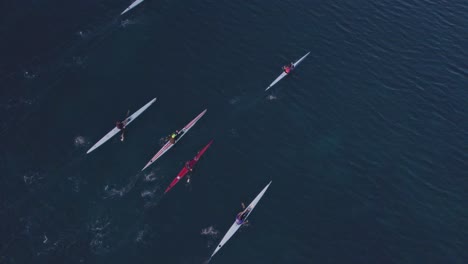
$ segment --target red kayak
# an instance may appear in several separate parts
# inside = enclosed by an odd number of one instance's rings
[[[179,173],[176,178],[172,181],[165,191],[165,193],[166,193],[178,183],[188,172],[192,171],[192,170],[194,166],[199,160],[200,158],[206,151],[210,146],[212,144],[213,140],[211,140],[203,149],[199,151],[195,157],[191,160],[186,162],[184,167]]]

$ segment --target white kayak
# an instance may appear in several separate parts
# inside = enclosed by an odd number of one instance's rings
[[[159,158],[176,144],[197,122],[206,113],[207,109],[206,109],[202,112],[182,129],[179,132],[178,136],[173,145],[169,140],[155,155],[145,166],[142,170],[143,171],[144,170]]]
[[[242,225],[243,224],[238,224],[237,219],[236,220],[222,239],[221,241],[212,254],[210,258],[211,259],[228,241],[237,231]],[[271,183],[271,180],[270,182],[257,196],[249,205],[246,210],[249,210],[248,215],[245,217],[244,222],[252,212],[254,208],[267,190]]]
[[[265,91],[269,89],[278,82],[285,77],[285,76],[289,74],[283,71],[280,76],[277,77],[265,90]],[[310,52],[304,55],[304,56],[294,63],[293,64],[294,66],[293,71],[296,67],[296,66],[310,54]]]
[[[129,11],[144,1],[145,0],[137,0],[133,2],[128,8],[124,10],[121,14],[122,15]]]
[[[121,122],[124,124],[124,128],[125,128],[134,120],[148,108],[158,99],[156,97],[149,102],[137,111],[123,121]],[[88,154],[103,144],[121,131],[119,128],[115,127],[109,132],[94,145],[87,151],[87,155]]]

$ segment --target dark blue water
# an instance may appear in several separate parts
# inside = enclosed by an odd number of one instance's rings
[[[271,187],[250,217],[250,225],[241,229],[211,262],[216,263],[468,263],[468,222],[467,202],[468,84],[468,4],[463,1],[224,1],[147,1],[123,18],[118,17],[131,1],[46,1],[13,1],[0,3],[0,180],[0,261],[6,263],[204,263],[233,222],[241,202],[249,203],[271,179]],[[134,111],[155,96],[159,100],[128,127],[125,143],[116,137],[89,155],[84,153],[130,110]],[[206,107],[209,111],[179,143],[145,172],[139,171],[161,146],[161,138],[182,127]],[[165,197],[163,191],[181,169],[211,138],[215,141],[195,168],[190,185],[184,179]],[[280,67],[308,52],[312,53],[294,72],[267,92],[263,91],[280,72]]]

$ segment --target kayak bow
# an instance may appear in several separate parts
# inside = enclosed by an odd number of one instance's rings
[[[200,113],[197,117],[187,124],[184,128],[180,130],[179,135],[173,145],[169,140],[164,146],[163,146],[143,168],[142,171],[144,170],[159,158],[170,149],[188,132],[206,112],[207,110],[206,108],[204,111]]]
[[[174,177],[174,179],[167,188],[164,193],[166,193],[170,190],[190,171],[185,164],[184,167],[179,173],[175,179]],[[197,155],[191,160],[195,163],[192,164],[194,165],[198,162],[200,158],[206,151],[210,146],[212,144],[213,140],[211,140],[204,148],[197,153]]]
[[[124,10],[121,14],[122,15],[129,11],[144,1],[145,0],[137,0],[133,2],[128,8]]]
[[[220,250],[237,231],[240,228],[242,224],[238,224],[237,221],[235,221],[223,238],[212,254],[210,258],[210,259]],[[268,188],[272,182],[270,180],[270,182],[257,196],[249,205],[246,209],[250,209],[250,211],[247,216],[246,216],[244,221],[247,219],[252,212],[254,208],[267,190]]]
[[[279,76],[264,90],[267,91],[269,89],[278,82],[282,79],[288,74],[283,71]],[[306,54],[297,61],[294,64],[293,62],[294,68],[292,69],[295,69],[298,64],[307,57],[310,53],[309,51],[307,54]]]
[[[87,151],[87,155],[88,154],[106,142],[115,135],[119,133],[121,131],[119,128],[115,127],[109,132],[94,145]],[[134,120],[148,108],[158,99],[156,97],[149,102],[133,114],[127,118],[122,122],[124,124],[124,128],[125,128]]]

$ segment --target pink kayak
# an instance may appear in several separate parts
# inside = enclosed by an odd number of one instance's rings
[[[166,193],[178,183],[188,172],[192,170],[194,165],[198,162],[200,158],[206,151],[210,146],[212,144],[213,140],[212,140],[202,149],[201,149],[193,159],[185,163],[184,167],[179,173],[176,178],[172,181],[165,191],[165,193]]]
[[[206,113],[207,109],[206,109],[202,112],[182,129],[180,130],[178,135],[177,138],[173,144],[169,140],[154,156],[145,166],[142,170],[142,171],[152,164],[154,162],[164,154],[170,149],[188,132],[198,121],[198,120],[202,118],[205,113]]]

